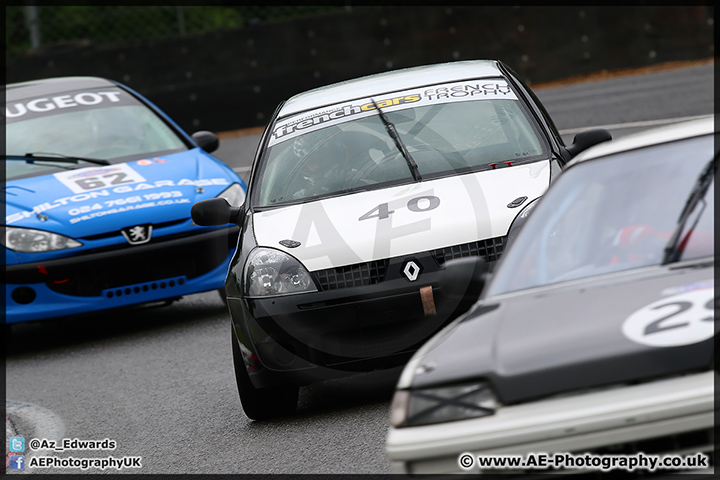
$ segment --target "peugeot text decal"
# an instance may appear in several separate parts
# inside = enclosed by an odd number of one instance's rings
[[[89,91],[71,92],[67,94],[50,97],[41,97],[10,104],[6,104],[5,113],[7,123],[28,118],[58,113],[62,110],[69,109],[82,109],[104,107],[110,104],[117,105],[126,104],[136,104],[135,100],[127,94],[120,90],[98,91]]]

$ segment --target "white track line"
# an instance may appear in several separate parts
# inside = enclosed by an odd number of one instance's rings
[[[245,166],[241,167],[234,167],[233,170],[237,173],[239,174],[244,173],[248,173],[250,172],[252,167],[250,166]]]
[[[26,458],[26,466],[29,461],[29,456],[48,456],[52,454],[53,450],[41,450],[33,451],[28,446],[30,440],[35,438],[53,440],[59,442],[62,440],[65,429],[63,422],[57,415],[50,411],[36,405],[8,400],[6,402],[6,417],[14,429],[14,435],[24,437],[26,446],[24,454]],[[27,468],[23,471],[17,471],[17,473],[29,473]]]

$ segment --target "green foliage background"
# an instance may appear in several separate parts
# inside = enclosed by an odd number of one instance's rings
[[[98,45],[141,42],[178,36],[198,34],[219,30],[241,28],[250,25],[341,11],[346,8],[342,6],[309,6],[303,5],[291,6],[242,6],[37,6],[42,47],[72,43],[87,42]],[[6,55],[11,56],[21,55],[30,52],[32,48],[26,6],[6,6]]]

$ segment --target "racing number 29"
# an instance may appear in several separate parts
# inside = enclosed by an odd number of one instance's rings
[[[690,309],[694,305],[690,302],[686,301],[678,301],[657,306],[652,310],[658,310],[665,307],[671,306],[675,306],[679,307],[676,311],[652,322],[645,327],[644,334],[647,335],[671,329],[688,326],[689,322],[670,324],[663,322]],[[716,299],[712,298],[704,306],[705,309],[711,311],[715,310]],[[706,321],[710,322],[714,321],[714,316],[710,316],[700,319],[700,321]]]
[[[415,212],[424,212],[433,210],[439,206],[440,200],[437,196],[429,195],[425,195],[410,199],[407,203],[408,210]],[[390,214],[394,213],[394,210],[389,210],[389,205],[387,202],[381,204],[359,217],[359,221],[366,220],[373,218],[384,219],[388,218]],[[424,200],[428,202],[420,202]]]

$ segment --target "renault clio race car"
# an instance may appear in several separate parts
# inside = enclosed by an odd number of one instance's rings
[[[577,152],[611,137],[606,130],[580,132],[567,148],[537,97],[506,66],[496,61],[466,61],[403,69],[334,84],[296,95],[279,106],[262,136],[249,182],[248,198],[241,208],[230,206],[222,199],[199,202],[193,206],[193,219],[200,225],[220,225],[231,221],[241,226],[239,248],[231,263],[226,284],[227,299],[232,318],[232,340],[239,393],[245,413],[255,420],[285,413],[296,409],[298,386],[360,372],[401,366],[419,346],[448,321],[453,311],[470,307],[438,287],[437,278],[448,258],[480,256],[492,263],[502,255],[509,232],[517,228],[563,166]]]
[[[628,136],[590,149],[574,158],[541,200],[488,281],[477,303],[423,346],[403,369],[393,401],[386,447],[393,472],[409,474],[467,472],[545,473],[605,471],[610,473],[711,469],[714,449],[714,382],[718,380],[714,359],[715,311],[719,302],[714,290],[714,188],[719,148],[712,118]],[[446,281],[484,283],[483,266],[464,258],[446,264]]]
[[[11,323],[59,317],[148,302],[169,301],[188,294],[224,288],[224,281],[239,229],[234,224],[210,228],[195,225],[190,218],[191,205],[198,200],[220,197],[237,206],[244,201],[246,186],[233,170],[209,154],[218,146],[218,138],[209,131],[197,132],[191,137],[147,99],[124,85],[104,79],[91,77],[64,77],[6,85],[6,129],[3,244],[5,251],[5,323]]]

